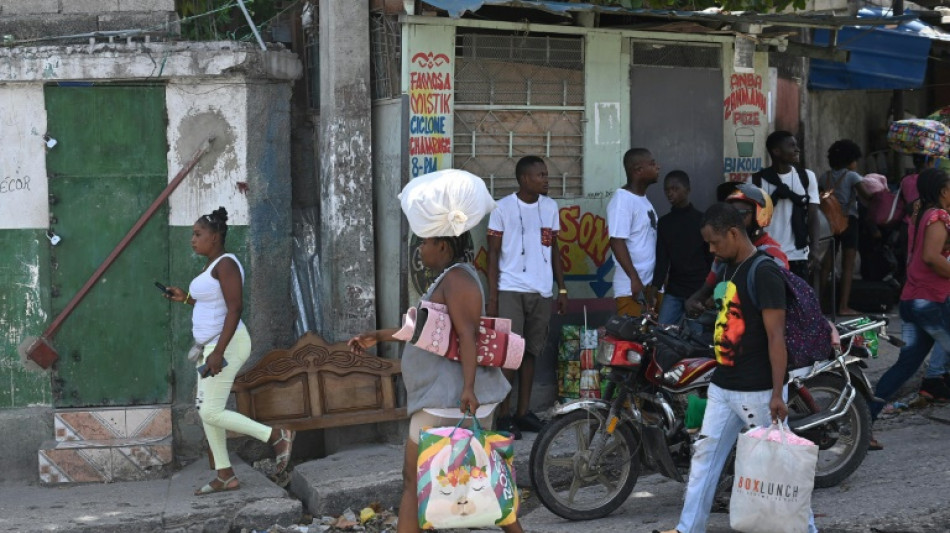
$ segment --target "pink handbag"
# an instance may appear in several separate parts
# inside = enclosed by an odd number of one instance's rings
[[[403,325],[392,337],[396,339],[408,342],[419,348],[455,361],[459,360],[458,339],[451,324],[446,305],[423,300],[419,307],[411,307],[405,315]],[[512,370],[519,369],[523,357],[525,345],[524,339],[519,335],[511,332],[511,319],[488,317],[480,317],[479,334],[477,340],[477,361],[480,366],[499,367]]]

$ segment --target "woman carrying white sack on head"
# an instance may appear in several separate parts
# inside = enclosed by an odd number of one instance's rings
[[[422,238],[419,250],[420,260],[427,269],[440,273],[421,299],[446,305],[451,322],[458,335],[460,361],[453,361],[406,343],[402,357],[402,374],[406,386],[410,431],[405,450],[403,475],[404,485],[399,511],[398,533],[418,532],[417,465],[419,433],[422,428],[433,426],[454,426],[468,413],[474,415],[483,427],[491,427],[494,407],[507,396],[511,387],[498,367],[477,366],[476,343],[479,320],[484,311],[485,296],[476,269],[464,260],[467,244],[471,242],[468,232],[495,207],[495,203],[481,178],[462,170],[448,169],[415,178],[406,185],[399,197],[412,232]],[[397,328],[362,333],[349,341],[352,351],[359,353],[380,342],[397,340],[392,337]],[[523,532],[518,521],[502,528],[509,533]]]

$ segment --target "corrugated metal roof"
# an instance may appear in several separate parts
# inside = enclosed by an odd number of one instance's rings
[[[570,17],[572,13],[582,13],[589,12],[613,15],[626,15],[669,20],[681,20],[732,23],[740,23],[825,28],[837,28],[856,25],[887,25],[898,21],[914,19],[913,14],[899,17],[863,17],[837,16],[829,14],[803,13],[784,13],[762,14],[749,12],[737,13],[723,13],[714,9],[702,11],[664,10],[650,9],[629,9],[617,6],[605,6],[586,3],[563,2],[551,0],[423,0],[426,4],[444,11],[452,18],[459,18],[468,12],[474,13],[485,6],[496,6],[531,9],[566,17]]]

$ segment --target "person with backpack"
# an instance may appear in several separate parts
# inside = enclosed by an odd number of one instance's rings
[[[841,316],[857,316],[858,312],[850,308],[849,302],[858,243],[859,225],[858,198],[869,200],[871,195],[861,175],[854,171],[862,154],[860,147],[851,140],[843,139],[833,143],[827,153],[828,161],[831,169],[822,176],[820,186],[822,197],[827,193],[833,195],[835,201],[829,204],[821,203],[823,210],[829,209],[838,211],[837,216],[842,216],[847,220],[846,227],[839,233],[834,236],[834,247],[841,250],[841,284],[838,293],[837,314]],[[822,286],[826,284],[830,275],[834,277],[834,254],[826,254],[822,263],[820,282]]]
[[[708,399],[701,430],[695,443],[683,508],[677,526],[662,533],[705,533],[721,472],[742,430],[783,421],[787,418],[788,375],[787,368],[789,353],[786,348],[787,280],[792,276],[754,246],[748,235],[742,215],[734,206],[720,202],[710,207],[705,214],[701,232],[711,251],[723,265],[714,293],[718,314],[714,334],[715,356],[718,363],[708,390]],[[808,533],[817,532],[813,514],[809,513]]]
[[[775,222],[770,228],[771,235],[778,242],[788,259],[791,272],[809,281],[811,272],[816,272],[819,265],[817,246],[819,239],[818,207],[820,203],[816,174],[799,166],[800,152],[796,138],[791,132],[779,130],[767,136],[766,147],[772,162],[771,166],[753,174],[750,179],[752,184],[765,190],[773,201]]]
[[[901,294],[899,309],[902,326],[902,338],[905,344],[901,349],[898,359],[882,376],[876,386],[874,397],[891,401],[904,383],[914,375],[936,343],[947,354],[950,350],[950,253],[947,244],[950,239],[950,214],[945,210],[950,209],[950,178],[942,169],[930,168],[920,173],[917,182],[919,205],[908,229],[908,254],[907,279]],[[925,379],[920,391],[935,398],[950,399],[950,388],[942,377]],[[884,401],[873,401],[871,405],[872,420],[876,420],[885,405]],[[871,446],[880,449],[880,444],[873,440]]]

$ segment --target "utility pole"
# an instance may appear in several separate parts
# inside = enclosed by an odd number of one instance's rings
[[[319,153],[320,209],[320,257],[323,306],[318,312],[324,313],[323,337],[331,343],[343,341],[360,332],[376,328],[375,251],[371,123],[369,1],[319,0],[320,99]]]

